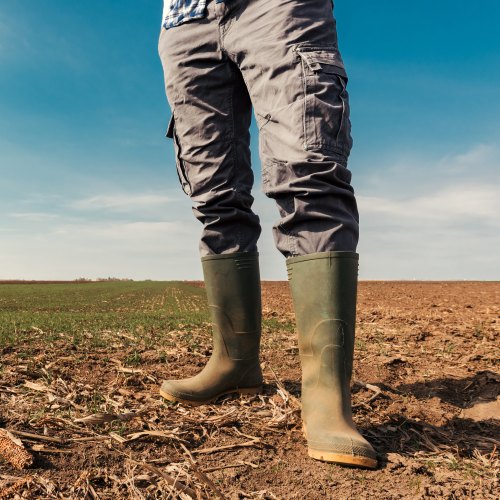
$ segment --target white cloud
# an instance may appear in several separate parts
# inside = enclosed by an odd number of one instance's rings
[[[443,223],[456,223],[460,218],[481,219],[482,224],[491,223],[500,227],[500,189],[489,185],[469,185],[465,184],[444,188],[428,194],[402,200],[383,197],[371,197],[359,196],[358,200],[361,211],[371,215],[388,216],[393,220],[408,224],[429,221]]]
[[[62,236],[68,240],[80,240],[89,242],[96,241],[109,243],[110,242],[120,245],[124,243],[139,242],[142,246],[146,243],[150,243],[156,246],[161,245],[163,235],[178,236],[185,236],[186,230],[184,224],[179,222],[157,221],[153,222],[90,222],[69,224],[65,224],[57,226],[51,232],[52,236]]]
[[[499,158],[498,155],[498,150],[496,146],[489,144],[479,144],[464,153],[455,155],[447,156],[439,163],[445,167],[464,168],[481,166],[486,164],[487,166],[491,163],[498,163]]]
[[[22,219],[32,221],[41,221],[49,219],[53,219],[58,218],[58,214],[39,212],[20,212],[16,213],[10,213],[9,216],[18,219]]]
[[[500,279],[500,165],[500,149],[495,146],[479,145],[458,154],[432,159],[407,158],[376,169],[376,175],[354,180],[361,216],[360,279]],[[198,251],[201,224],[194,219],[188,198],[179,194],[177,186],[170,192],[115,192],[87,195],[73,201],[61,199],[37,199],[33,207],[25,202],[23,212],[11,212],[11,222],[0,229],[5,236],[0,247],[1,278],[72,279],[81,276],[92,278],[109,275],[137,279],[201,279],[201,269]],[[275,248],[270,227],[279,217],[274,201],[265,197],[255,185],[255,211],[260,215],[263,231],[259,245],[263,279],[286,279],[284,259]]]
[[[71,208],[79,210],[106,210],[125,213],[140,210],[160,209],[172,202],[176,198],[171,198],[163,194],[145,193],[122,193],[118,194],[102,194],[89,197],[74,201],[68,204]]]
[[[372,279],[500,279],[500,160],[500,150],[497,146],[483,144],[471,148],[466,152],[437,159],[401,161],[378,171],[379,175],[373,183],[366,183],[358,196],[361,224],[360,252],[361,256],[361,277]]]
[[[0,251],[0,259],[2,263],[0,278],[43,279],[74,279],[81,276],[92,278],[111,276],[139,279],[199,279],[201,275],[197,250],[200,227],[195,221],[191,223],[162,221],[164,222],[82,222],[58,224],[47,230],[36,231],[31,234],[25,231],[4,241]]]
[[[24,204],[28,210],[24,212],[13,212],[0,223],[3,233],[8,234],[9,238],[3,238],[0,248],[0,278],[47,279],[73,279],[80,276],[95,278],[103,276],[129,277],[135,279],[194,279],[202,277],[198,254],[198,242],[201,226],[192,216],[189,199],[185,196],[175,201],[175,193],[130,192],[93,195],[72,201],[61,198],[37,198]],[[46,206],[59,215],[51,218],[51,213],[42,210]],[[39,211],[29,210],[34,205]]]

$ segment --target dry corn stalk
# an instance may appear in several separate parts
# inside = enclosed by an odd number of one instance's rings
[[[21,479],[12,485],[6,488],[2,489],[0,489],[0,500],[11,498],[13,498],[15,493],[16,493],[24,486],[29,482],[29,478],[21,478]]]
[[[0,429],[0,457],[10,463],[15,469],[23,469],[33,463],[33,457],[24,447],[22,441],[11,434],[11,433],[4,429]]]

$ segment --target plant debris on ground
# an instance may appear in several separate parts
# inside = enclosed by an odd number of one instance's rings
[[[498,335],[500,330],[500,282],[360,282],[353,388],[354,420],[379,453],[379,468],[374,471],[346,468],[309,459],[300,417],[300,364],[288,283],[263,282],[262,361],[265,381],[264,394],[250,397],[226,396],[217,404],[193,408],[163,401],[157,391],[162,379],[190,376],[201,370],[211,353],[211,329],[204,292],[201,283],[175,282],[90,282],[59,284],[0,284],[0,498],[87,498],[91,499],[142,498],[257,498],[261,499],[348,498],[498,498],[500,390]]]

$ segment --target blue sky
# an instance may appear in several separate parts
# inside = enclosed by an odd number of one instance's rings
[[[198,254],[199,223],[192,216],[189,201],[178,185],[171,142],[163,137],[170,112],[164,95],[162,70],[156,51],[162,11],[161,0],[129,0],[70,2],[59,0],[3,0],[0,11],[0,278],[51,279],[117,276],[138,279],[189,279],[202,277]],[[354,147],[350,163],[361,213],[360,270],[361,279],[500,279],[500,40],[497,23],[500,16],[500,2],[487,0],[475,4],[461,0],[406,2],[359,0],[337,0],[335,8],[341,49],[350,77]],[[284,264],[272,241],[271,226],[278,216],[273,202],[261,195],[256,127],[252,123],[252,154],[256,176],[256,210],[262,218],[263,234],[260,243],[264,279],[285,279]]]

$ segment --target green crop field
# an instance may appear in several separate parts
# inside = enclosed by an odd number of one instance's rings
[[[62,334],[71,336],[76,343],[88,337],[98,344],[102,333],[107,331],[120,332],[143,337],[159,335],[163,332],[186,325],[199,326],[209,320],[208,311],[204,290],[197,286],[179,282],[111,282],[64,283],[48,284],[0,284],[0,346],[17,342],[23,340],[31,334],[43,332],[48,340]]]

